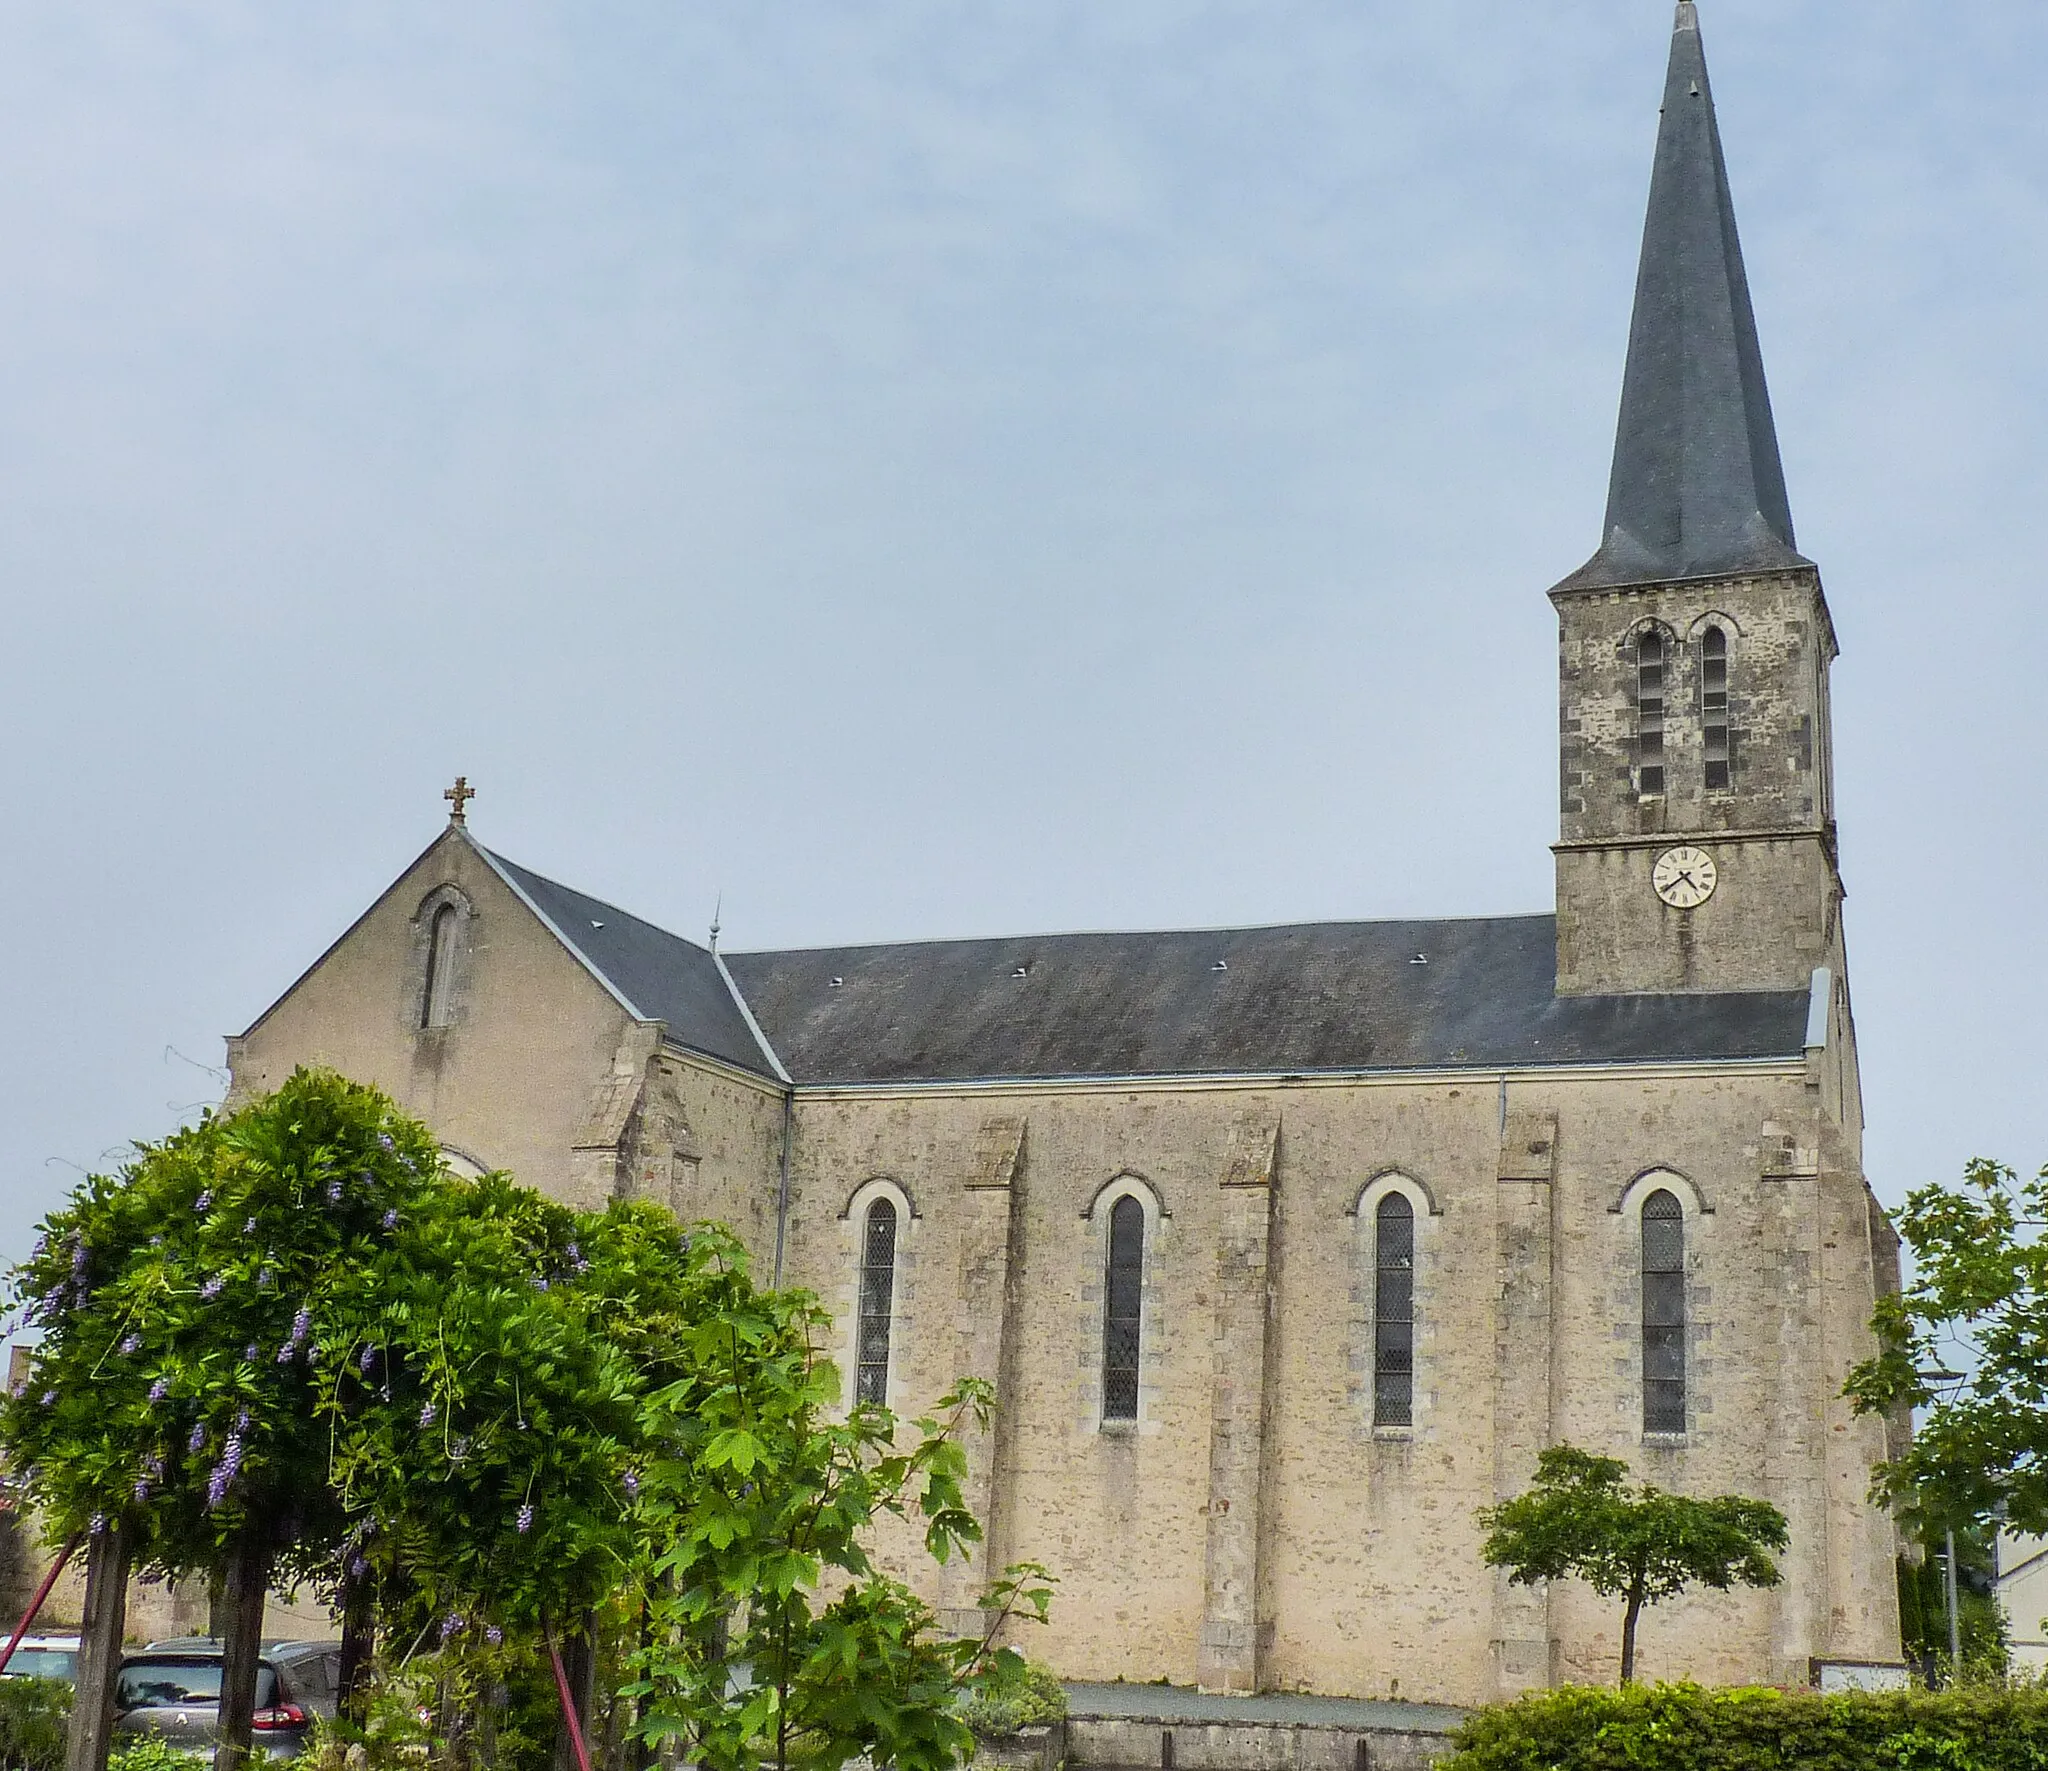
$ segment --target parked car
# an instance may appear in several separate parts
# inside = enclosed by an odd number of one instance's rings
[[[79,1638],[73,1635],[24,1636],[5,1668],[5,1677],[43,1677],[74,1682]]]
[[[219,1639],[182,1637],[125,1654],[116,1692],[117,1729],[128,1732],[156,1734],[172,1744],[204,1750],[212,1746],[217,1721],[224,1653]],[[294,1758],[304,1750],[315,1717],[333,1716],[341,1650],[336,1642],[274,1641],[266,1645],[259,1663],[252,1734],[255,1748],[273,1759]]]

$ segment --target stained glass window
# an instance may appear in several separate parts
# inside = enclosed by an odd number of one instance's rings
[[[871,1203],[865,1216],[861,1255],[857,1341],[856,1399],[861,1402],[887,1404],[898,1215],[896,1205],[886,1198]]]
[[[1683,1211],[1676,1196],[1660,1188],[1644,1202],[1641,1219],[1642,1271],[1643,1405],[1644,1432],[1681,1435],[1687,1428],[1686,1366],[1686,1315]]]
[[[1412,1426],[1413,1410],[1414,1276],[1415,1223],[1413,1207],[1405,1196],[1391,1192],[1380,1199],[1375,1216],[1374,1425],[1384,1427]]]
[[[1109,1259],[1106,1292],[1104,1338],[1103,1415],[1106,1420],[1136,1420],[1138,1412],[1145,1215],[1141,1201],[1128,1195],[1117,1200],[1111,1211]]]

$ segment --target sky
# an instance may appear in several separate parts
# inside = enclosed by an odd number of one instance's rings
[[[1554,583],[1597,544],[1670,14],[1662,0],[1565,0],[1537,9],[1407,0],[1039,0],[1027,7],[920,0],[283,5],[236,0],[56,7],[0,0],[0,1258],[80,1179],[219,1098],[223,1050],[437,833],[458,771],[478,787],[471,827],[501,853],[699,939],[720,902],[728,948],[1010,932],[1548,910],[1556,816]],[[1819,561],[1844,650],[1834,678],[1841,847],[1873,1184],[1889,1203],[1985,1154],[2031,1171],[2048,1161],[2042,570],[2048,551],[2048,118],[2032,70],[2037,6],[1704,0],[1703,23],[1802,551]]]

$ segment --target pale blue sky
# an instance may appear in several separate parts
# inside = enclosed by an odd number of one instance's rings
[[[1542,592],[1596,544],[1670,10],[1661,0],[1569,0],[1544,8],[1333,1],[535,5],[5,4],[0,11],[0,766],[6,816],[0,952],[0,1257],[85,1167],[209,1097],[221,1049],[434,834],[458,769],[478,782],[477,833],[518,860],[697,936],[722,889],[729,945],[1548,908],[1555,813],[1554,623]],[[2047,1160],[2041,564],[2048,555],[2048,118],[2033,73],[2038,6],[1707,0],[1702,10],[1802,547],[1822,565],[1845,650],[1836,674],[1842,842],[1874,1179],[1888,1200],[1979,1153]]]

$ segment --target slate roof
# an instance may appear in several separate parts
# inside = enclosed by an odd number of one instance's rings
[[[1784,1057],[1803,1051],[1807,992],[1555,998],[1553,917],[1541,917],[1321,923],[1227,930],[1049,935],[728,954],[726,966],[773,1052],[797,1083],[842,1084],[1508,1067]],[[490,860],[638,1015],[664,1021],[675,1043],[769,1078],[775,1069],[708,949],[491,853]]]
[[[684,1047],[766,1075],[773,1069],[708,950],[618,909],[528,870],[494,852],[486,851],[491,862],[549,921],[592,970],[599,974],[643,1018],[665,1021],[669,1036]]]
[[[857,1083],[1023,1078],[1268,1074],[1734,1058],[1798,1054],[1803,1049],[1807,992],[1556,998],[1552,916],[1488,919],[1325,923],[1234,930],[1057,935],[727,955],[727,963],[774,1050],[798,1082]]]
[[[1677,10],[1652,176],[1602,546],[1589,562],[1556,588],[1567,590],[1807,565],[1798,553],[1695,6],[1683,0]]]

